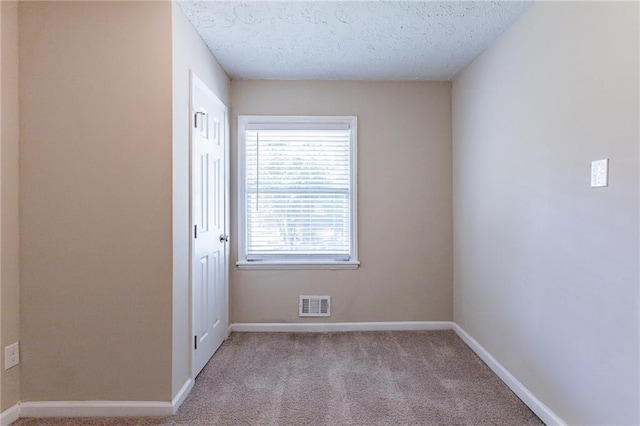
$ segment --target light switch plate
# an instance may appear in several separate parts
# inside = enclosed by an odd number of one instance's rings
[[[600,160],[592,161],[591,166],[591,187],[604,187],[608,186],[608,182],[609,172],[608,174],[609,159],[604,159]]]

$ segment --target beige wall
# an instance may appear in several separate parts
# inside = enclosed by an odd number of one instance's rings
[[[173,4],[173,173],[173,351],[173,367],[172,390],[174,397],[190,376],[191,338],[189,303],[190,288],[189,279],[189,247],[190,243],[189,196],[190,98],[190,69],[228,106],[229,104],[229,79],[198,34],[177,5]]]
[[[231,81],[232,195],[236,193],[236,136],[238,115],[358,115],[358,215],[360,268],[356,270],[241,270],[231,267],[231,322],[300,322],[297,312],[298,294],[326,294],[332,296],[332,316],[325,321],[452,320],[452,239],[450,82],[340,82],[298,81]],[[232,266],[237,259],[237,242],[232,233]],[[232,230],[237,229],[237,222],[232,214]],[[232,212],[238,201],[232,196]]]
[[[167,401],[171,399],[172,343],[172,99],[171,2],[21,2],[19,7],[20,67],[20,184],[22,400],[100,400]]]
[[[0,350],[2,354],[0,365],[0,413],[18,403],[20,394],[20,365],[4,371],[4,347],[19,340],[19,280],[18,203],[18,136],[19,132],[18,113],[18,13],[17,2],[3,0],[0,4],[0,80],[1,92],[0,115],[0,242],[0,301],[0,315],[1,329]]]
[[[453,82],[455,321],[465,329],[537,397],[568,424],[639,424],[639,374],[639,165],[638,3],[584,2],[540,2]],[[610,157],[610,187],[590,189],[590,161]]]

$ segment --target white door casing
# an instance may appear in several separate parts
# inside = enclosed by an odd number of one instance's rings
[[[195,378],[226,338],[228,326],[227,312],[228,308],[228,240],[227,229],[228,217],[227,213],[228,199],[228,142],[227,108],[195,74],[191,73],[191,242],[191,303],[193,340],[192,377]]]

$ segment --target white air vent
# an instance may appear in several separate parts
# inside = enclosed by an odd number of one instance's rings
[[[330,316],[330,296],[311,296],[301,295],[299,298],[299,316],[314,317],[321,317]]]

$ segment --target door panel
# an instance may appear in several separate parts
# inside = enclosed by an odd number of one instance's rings
[[[227,295],[228,287],[227,276],[227,242],[219,236],[226,236],[226,205],[228,186],[226,169],[227,159],[227,109],[215,96],[196,76],[192,74],[192,132],[191,143],[192,159],[191,163],[192,245],[192,319],[194,339],[192,371],[194,377],[198,374],[225,339],[227,332]]]
[[[201,179],[200,196],[201,201],[200,206],[201,234],[208,232],[209,226],[209,218],[210,214],[209,209],[210,208],[209,201],[209,192],[211,189],[209,186],[209,154],[200,155],[200,163],[201,170],[200,177]]]
[[[208,310],[209,300],[210,277],[209,272],[209,256],[205,256],[199,259],[200,265],[198,276],[199,283],[196,287],[197,295],[196,301],[198,304],[197,310],[202,314],[198,316],[199,321],[195,325],[195,334],[198,340],[199,346],[202,346],[206,341],[209,335],[209,331],[207,326],[209,323],[209,308]]]

